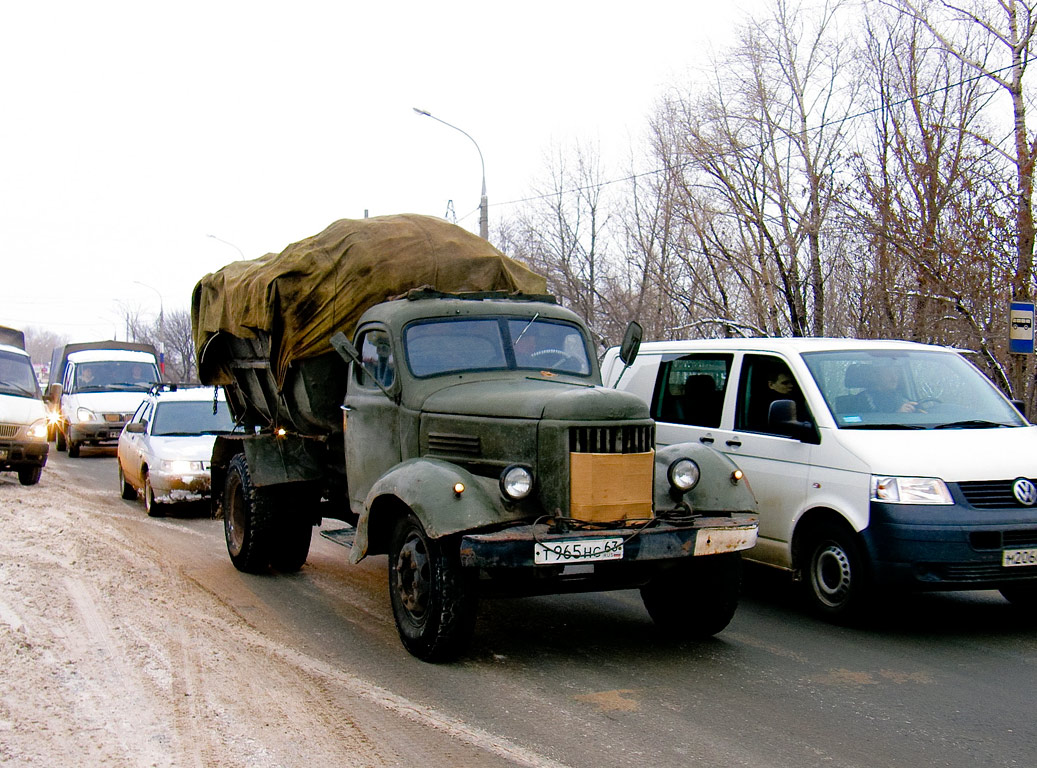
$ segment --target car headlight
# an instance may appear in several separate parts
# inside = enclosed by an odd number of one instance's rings
[[[168,472],[179,474],[202,471],[204,464],[200,461],[176,460],[161,461],[162,469]]]
[[[99,420],[93,411],[87,408],[79,407],[76,412],[76,419],[80,422],[91,422]]]
[[[28,435],[31,439],[35,439],[46,440],[48,431],[47,419],[43,418],[35,421],[29,426],[27,431]]]
[[[686,493],[694,488],[700,480],[701,472],[696,462],[688,458],[679,458],[670,464],[667,473],[668,480],[672,488],[682,493]]]
[[[519,465],[512,465],[505,468],[501,475],[499,484],[502,495],[512,501],[518,501],[527,497],[533,489],[534,481],[532,472],[526,467]]]
[[[954,503],[945,482],[937,478],[909,477],[872,476],[871,491],[871,500],[889,503],[949,505]]]

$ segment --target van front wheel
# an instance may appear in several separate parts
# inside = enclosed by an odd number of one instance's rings
[[[854,534],[847,526],[828,523],[815,530],[809,538],[806,550],[806,571],[804,580],[807,590],[807,597],[813,609],[824,618],[836,622],[847,622],[859,617],[869,600],[871,591],[860,550]]]

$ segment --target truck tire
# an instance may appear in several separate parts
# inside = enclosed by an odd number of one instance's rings
[[[68,440],[67,445],[67,450],[69,458],[80,458],[80,453],[81,443],[76,441]]]
[[[290,573],[298,571],[306,562],[311,542],[313,526],[307,518],[299,519],[297,514],[293,514],[292,519],[281,519],[279,525],[280,533],[270,555],[270,564],[272,568],[283,573]]]
[[[455,540],[435,540],[428,537],[421,524],[413,514],[409,513],[396,521],[391,538],[389,556],[389,592],[395,620],[402,643],[411,654],[427,662],[439,662],[453,659],[467,647],[473,633],[477,601],[468,577],[460,562]]]
[[[245,454],[236,454],[229,463],[223,492],[223,506],[225,537],[231,561],[237,569],[247,573],[263,573],[269,568],[270,555],[277,532],[274,523],[274,506],[271,494],[255,487],[252,482]]]
[[[126,481],[121,462],[118,463],[118,477],[120,488],[121,498],[125,500],[137,500],[137,491],[131,484]]]
[[[863,617],[872,601],[872,590],[864,561],[854,533],[848,525],[829,522],[819,526],[807,535],[806,541],[803,583],[810,608],[821,617],[834,623],[851,623]]]
[[[56,428],[56,433],[55,437],[56,445],[56,450],[62,452],[66,451],[67,447],[66,428],[64,424],[59,424]]]
[[[662,571],[640,589],[642,600],[654,623],[667,635],[675,639],[686,640],[706,639],[722,631],[730,622],[738,606],[741,576],[741,556],[737,552],[694,557],[690,558],[673,568]]]
[[[40,479],[42,471],[42,466],[30,466],[28,467],[20,467],[17,471],[20,484],[24,486],[36,485]]]

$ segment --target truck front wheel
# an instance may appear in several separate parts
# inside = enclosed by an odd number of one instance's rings
[[[245,454],[236,454],[229,463],[224,486],[223,505],[225,536],[231,561],[237,569],[249,573],[260,573],[265,571],[270,563],[270,553],[276,533],[274,523],[273,504],[269,494],[253,486]]]
[[[741,556],[738,552],[692,557],[673,568],[662,571],[640,589],[644,605],[655,623],[663,632],[677,639],[705,639],[723,630],[733,617],[739,601],[741,569]]]
[[[452,540],[440,541],[428,538],[421,524],[413,514],[407,514],[396,522],[392,536],[389,555],[389,591],[395,620],[401,640],[409,652],[420,659],[430,662],[446,661],[456,657],[467,645],[474,629],[476,600],[455,546],[451,546]]]

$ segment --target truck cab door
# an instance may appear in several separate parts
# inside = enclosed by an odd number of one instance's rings
[[[381,327],[363,328],[356,340],[356,348],[360,355],[362,364],[351,363],[346,395],[343,406],[343,419],[347,480],[352,511],[358,514],[363,511],[364,501],[373,484],[386,472],[401,462],[399,427],[399,406],[392,397],[398,394],[400,385],[396,369],[397,356],[393,347],[391,335]]]

